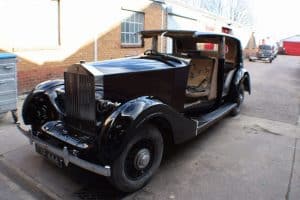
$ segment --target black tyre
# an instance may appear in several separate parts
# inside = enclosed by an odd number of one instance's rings
[[[235,98],[234,97],[234,102],[238,104],[237,105],[231,112],[231,115],[234,116],[238,115],[240,112],[242,104],[244,100],[244,85],[242,80],[239,85],[239,88]]]
[[[133,192],[143,187],[151,178],[159,167],[160,165],[164,149],[164,144],[162,136],[159,130],[154,126],[147,124],[137,130],[136,134],[134,136],[127,144],[124,148],[120,156],[112,163],[111,170],[111,175],[110,180],[113,185],[118,189],[124,192]]]
[[[14,121],[14,123],[18,123],[18,115],[17,110],[13,110],[12,112],[11,110],[12,117]]]
[[[272,63],[272,58],[269,58],[269,63]]]

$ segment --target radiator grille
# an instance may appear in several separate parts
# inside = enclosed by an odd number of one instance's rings
[[[77,73],[65,72],[64,76],[65,80],[65,96],[66,118],[66,124],[69,131],[77,133],[79,132],[91,135],[91,134],[95,134],[96,120],[95,97],[94,76],[87,74]]]

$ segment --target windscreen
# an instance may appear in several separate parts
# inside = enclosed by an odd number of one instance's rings
[[[261,50],[272,50],[271,46],[269,45],[260,45],[259,48]]]

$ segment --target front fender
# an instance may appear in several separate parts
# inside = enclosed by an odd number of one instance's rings
[[[100,153],[100,158],[106,160],[113,160],[120,153],[122,148],[121,146],[124,145],[124,141],[127,141],[130,133],[133,133],[134,127],[138,127],[137,118],[146,110],[151,107],[162,104],[162,103],[157,100],[146,97],[141,97],[127,102],[119,107],[105,120],[103,125],[101,129],[101,132],[99,136],[99,145],[98,145]]]
[[[41,83],[40,83],[32,90],[35,91],[41,91],[45,92],[45,91],[53,89],[53,88],[58,86],[60,85],[64,85],[64,80],[62,79],[57,79],[55,80],[51,80],[45,81]]]
[[[120,154],[127,143],[136,133],[137,128],[146,123],[151,123],[157,127],[162,133],[164,138],[170,138],[175,143],[181,143],[194,136],[196,131],[196,123],[193,121],[186,118],[180,113],[179,113],[167,105],[156,99],[149,97],[141,97],[130,101],[122,105],[106,119],[101,130],[99,141],[99,147],[100,157],[105,159],[105,161],[112,161]]]
[[[53,111],[58,115],[62,115],[63,113],[62,112],[57,105],[54,99],[58,96],[57,95],[54,89],[58,87],[58,86],[62,86],[64,85],[64,81],[59,79],[57,80],[46,81],[39,84],[29,93],[24,101],[22,109],[22,114],[23,120],[25,124],[32,124],[33,120],[32,119],[32,112],[30,109],[30,105],[32,104],[36,97],[44,98],[49,103],[50,103],[53,108]]]

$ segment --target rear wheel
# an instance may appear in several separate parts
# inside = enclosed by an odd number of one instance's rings
[[[160,165],[163,153],[164,145],[163,139],[161,134],[158,129],[154,126],[147,124],[137,130],[136,134],[134,136],[127,144],[118,158],[112,163],[111,170],[111,175],[110,180],[113,185],[120,190],[126,192],[132,192],[137,190],[141,188],[148,182]]]
[[[239,85],[239,88],[235,98],[234,97],[234,102],[237,103],[237,106],[232,110],[231,115],[234,116],[238,115],[240,112],[242,104],[244,100],[244,84],[242,80]]]

